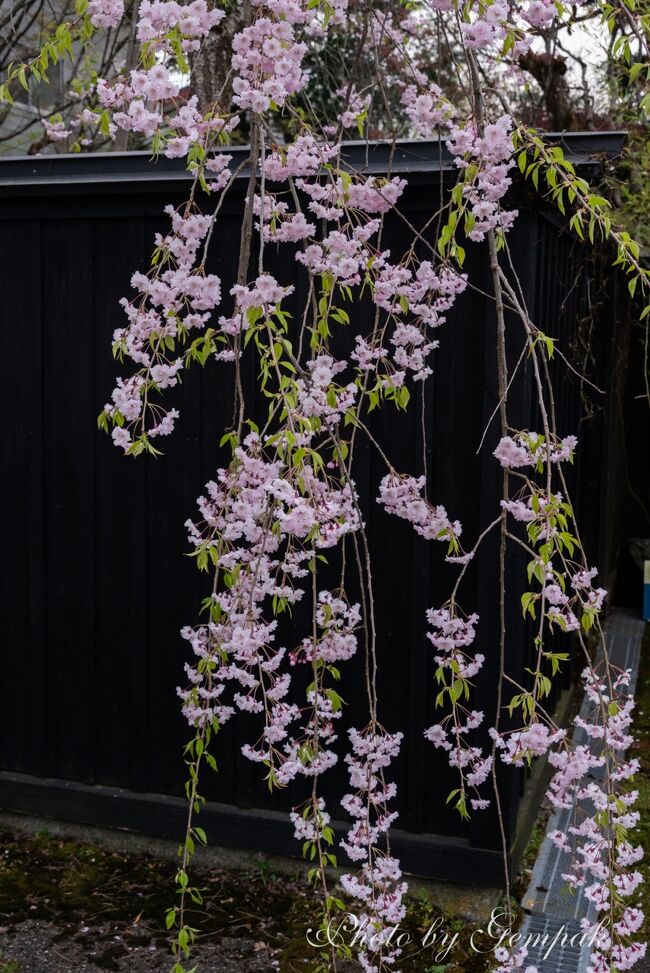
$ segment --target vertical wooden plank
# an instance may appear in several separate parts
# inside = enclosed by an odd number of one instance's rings
[[[0,709],[0,767],[28,773],[47,773],[49,735],[46,714],[47,696],[47,645],[43,636],[44,606],[43,557],[42,371],[41,296],[41,224],[31,213],[29,219],[0,221],[0,257],[6,284],[3,290],[0,346],[6,367],[0,389],[0,400],[5,430],[4,443],[0,455],[0,473],[3,519],[3,549],[0,561],[0,681],[3,693],[3,705]]]
[[[92,325],[92,232],[88,220],[75,219],[44,222],[42,231],[44,364],[43,371],[45,528],[45,637],[48,647],[49,675],[48,707],[51,771],[64,778],[92,781],[93,661],[94,540],[92,462],[95,408],[92,379],[93,330]]]

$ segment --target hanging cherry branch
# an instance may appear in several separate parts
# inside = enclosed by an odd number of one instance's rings
[[[426,738],[447,756],[458,783],[444,798],[465,819],[496,802],[502,830],[507,883],[507,849],[498,789],[497,762],[518,766],[546,756],[555,771],[547,795],[556,807],[594,806],[555,840],[573,854],[566,882],[585,891],[604,918],[590,971],[629,970],[642,955],[639,910],[628,904],[640,881],[632,839],[635,763],[626,759],[632,706],[627,675],[609,663],[601,623],[604,600],[575,521],[563,468],[581,446],[571,430],[558,430],[548,366],[557,344],[531,320],[510,260],[508,235],[518,216],[507,199],[517,167],[535,192],[566,214],[567,227],[583,241],[610,240],[630,289],[648,295],[648,275],[631,234],[615,226],[607,199],[591,189],[560,150],[508,109],[507,92],[521,56],[570,16],[561,4],[542,1],[456,5],[455,0],[349,3],[345,0],[251,0],[232,39],[223,96],[208,107],[182,92],[194,56],[228,24],[229,4],[143,0],[137,9],[135,64],[96,80],[73,118],[56,123],[59,137],[87,124],[111,140],[120,130],[147,141],[154,155],[185,159],[193,184],[183,207],[167,207],[168,232],[155,238],[148,272],[134,272],[112,349],[123,370],[98,422],[127,455],[156,454],[181,417],[165,396],[197,364],[209,370],[210,381],[232,381],[234,409],[231,425],[215,431],[231,455],[198,497],[198,515],[185,525],[197,569],[212,578],[199,621],[182,630],[193,655],[178,695],[193,736],[186,747],[188,821],[176,879],[178,898],[167,914],[177,973],[187,970],[196,931],[188,920],[188,904],[203,901],[189,874],[191,858],[207,836],[199,825],[201,767],[217,768],[213,741],[223,725],[243,711],[257,717],[256,734],[241,748],[273,790],[305,777],[310,795],[291,815],[295,835],[310,866],[309,877],[322,896],[324,925],[352,899],[369,932],[357,953],[365,973],[395,970],[400,956],[389,934],[404,916],[407,885],[390,844],[396,792],[390,768],[399,752],[404,730],[382,725],[371,556],[353,469],[357,442],[365,439],[384,467],[375,502],[427,540],[459,573],[447,600],[426,612],[436,668]],[[493,348],[499,379],[499,439],[492,460],[501,467],[502,501],[477,537],[464,540],[451,497],[429,497],[427,477],[394,468],[389,447],[374,438],[367,419],[375,409],[398,408],[414,421],[411,391],[433,374],[438,342],[454,342],[445,316],[470,283],[463,269],[468,246],[487,247],[494,303]],[[344,137],[367,134],[373,117],[383,118],[383,132],[435,139],[448,151],[456,182],[435,204],[434,238],[412,227],[412,243],[403,255],[392,253],[384,230],[387,213],[408,222],[399,205],[407,181],[389,172],[381,178],[354,171],[343,156]],[[473,688],[482,677],[481,619],[461,598],[466,568],[489,533],[499,532],[500,656],[496,712],[487,716],[472,705]],[[15,81],[44,80],[47,66],[103,31],[122,29],[123,0],[77,4],[77,19],[58,26],[35,60],[11,67],[0,93],[8,101]],[[554,649],[554,632],[573,633],[593,716],[583,725],[591,745],[574,747],[544,706],[567,655]],[[338,843],[320,781],[340,758],[337,724],[346,703],[338,681],[356,654],[363,655],[361,684],[346,687],[367,700],[367,722],[346,734],[349,791],[339,799],[351,825]],[[236,281],[229,291],[206,266],[223,205],[238,177],[248,175]],[[509,425],[506,332],[519,335],[522,361],[532,369],[540,428],[535,431]],[[321,117],[311,109],[311,69],[353,30],[360,56],[346,67],[345,84],[334,93],[335,117]],[[505,603],[515,597],[535,624],[534,663],[522,685],[506,669]],[[306,296],[289,312],[293,287],[268,272],[269,246],[286,248],[307,281]],[[453,78],[435,80],[419,35],[433,28],[455,66]],[[278,645],[279,621],[300,601],[309,606],[311,623],[295,646]],[[242,360],[253,359],[267,418],[254,422],[241,377]],[[598,5],[610,28],[623,14],[634,39],[647,37],[647,20],[630,6]],[[506,587],[505,559],[513,548],[527,552],[523,596]],[[250,145],[247,161],[236,169],[228,145],[236,140]],[[496,956],[503,972],[525,967],[524,953]],[[342,358],[336,338],[341,329],[353,329],[355,349]],[[371,327],[359,326],[359,302],[372,306]],[[294,674],[309,672],[306,694],[298,699]],[[595,634],[603,653],[596,665],[586,639]],[[334,878],[341,852],[356,869]],[[476,745],[476,729],[488,725],[488,748]],[[644,69],[631,66],[630,81],[639,84]],[[336,969],[335,947],[321,968]]]

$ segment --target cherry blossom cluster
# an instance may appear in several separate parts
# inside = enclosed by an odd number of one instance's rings
[[[308,207],[311,212],[321,219],[331,221],[339,221],[347,211],[352,211],[358,215],[374,215],[386,213],[395,206],[406,185],[406,180],[396,177],[391,179],[379,178],[373,176],[352,178],[345,172],[338,175],[332,174],[328,181],[318,181],[310,182],[303,178],[297,179],[296,184],[310,199]],[[357,228],[356,238],[365,242],[378,228],[378,224],[365,222]]]
[[[453,615],[448,608],[427,610],[427,620],[434,630],[426,635],[440,654],[435,657],[436,663],[444,668],[451,667],[455,674],[468,679],[474,677],[484,663],[484,657],[481,653],[471,656],[463,651],[474,643],[475,637],[475,628],[479,615],[473,614],[465,619]]]
[[[349,235],[334,229],[319,243],[314,243],[297,253],[296,260],[303,264],[315,274],[331,274],[337,283],[352,286],[361,284],[362,276],[366,272],[370,255],[365,245],[367,231],[366,227],[353,228]],[[375,233],[378,228],[378,224],[368,228]]]
[[[580,618],[589,617],[600,612],[607,594],[605,589],[592,587],[591,581],[597,573],[596,568],[589,571],[578,571],[570,577],[571,593],[567,592],[558,581],[562,580],[557,575],[551,578],[551,583],[545,583],[542,594],[548,607],[546,616],[551,626],[556,623],[565,631],[577,631],[580,627]]]
[[[301,90],[307,80],[302,63],[308,48],[304,41],[298,39],[297,30],[302,25],[310,33],[322,34],[324,23],[318,15],[317,5],[304,0],[254,0],[259,15],[233,38],[232,68],[235,74],[233,82],[234,102],[240,109],[263,113],[271,107],[281,108],[290,96]],[[333,23],[343,15],[347,6],[347,0],[337,0],[331,6],[332,16],[327,23]]]
[[[391,350],[378,346],[369,351],[366,339],[358,335],[359,346],[353,357],[366,372],[383,363],[379,387],[400,388],[409,372],[417,382],[432,374],[426,359],[439,343],[431,339],[428,329],[437,327],[444,322],[446,312],[466,286],[466,277],[450,266],[435,266],[429,261],[421,261],[415,270],[391,263],[389,251],[377,252],[369,242],[379,229],[378,216],[395,205],[404,188],[404,180],[351,179],[347,174],[332,175],[326,181],[309,181],[305,178],[296,179],[296,185],[310,198],[308,209],[320,219],[339,222],[319,243],[308,243],[295,257],[314,274],[330,277],[341,286],[355,286],[365,279],[371,283],[372,297],[377,306],[391,315],[396,323],[388,338]],[[264,198],[256,197],[254,211],[260,218],[257,225],[266,240],[277,242],[309,241],[317,229],[300,211],[294,212],[287,201],[267,192]],[[291,146],[284,157],[273,156],[271,172],[279,178],[298,171],[315,173],[319,161],[316,143],[302,140],[300,151],[292,157]],[[344,224],[340,221],[346,215],[351,218]]]
[[[237,284],[232,287],[230,293],[235,299],[235,305],[233,313],[229,316],[221,315],[218,320],[219,328],[225,335],[235,336],[247,331],[251,324],[259,320],[265,321],[277,307],[284,298],[293,292],[293,286],[282,287],[273,276],[267,273],[261,273],[253,283],[247,286]]]
[[[328,426],[336,425],[345,413],[354,406],[358,390],[357,385],[353,383],[342,386],[333,383],[334,376],[347,367],[345,362],[335,361],[330,355],[320,355],[307,363],[307,373],[305,377],[297,380],[296,387],[298,394],[298,409],[302,416],[308,418],[316,417]]]
[[[502,438],[494,452],[494,456],[498,459],[503,468],[516,469],[527,466],[538,466],[548,461],[555,463],[572,460],[577,443],[577,438],[571,434],[561,439],[557,438],[547,444],[543,434],[524,432],[519,432],[514,437],[508,436]]]
[[[499,946],[495,948],[494,953],[495,959],[499,965],[495,968],[494,973],[538,973],[537,967],[527,964],[526,961],[528,954],[528,947],[524,945],[516,948],[507,948],[503,946]]]
[[[630,900],[642,879],[640,873],[631,869],[642,856],[642,848],[633,846],[628,834],[636,825],[639,814],[632,809],[638,795],[627,784],[638,768],[638,762],[624,757],[632,741],[630,730],[634,702],[627,690],[630,672],[616,670],[605,656],[601,662],[588,666],[581,675],[590,706],[589,717],[575,716],[574,744],[568,743],[566,730],[555,725],[528,695],[529,706],[521,710],[527,717],[524,727],[500,733],[489,730],[503,761],[518,766],[544,755],[555,770],[546,795],[554,807],[573,810],[575,819],[567,834],[555,831],[550,838],[570,856],[570,865],[563,877],[572,888],[584,888],[585,895],[599,911],[607,912],[611,921],[599,931],[591,962],[590,973],[604,973],[612,967],[629,970],[645,953],[645,944],[631,940],[642,920],[640,912]],[[554,464],[571,460],[577,443],[575,436],[551,439],[527,432],[501,439],[494,455],[505,468],[533,467],[547,479],[543,489],[521,473],[525,484],[516,499],[501,501],[504,510],[525,526],[530,543],[540,549],[529,565],[529,577],[537,577],[541,591],[525,593],[523,602],[526,613],[539,603],[550,630],[557,624],[565,633],[590,629],[603,607],[606,591],[593,585],[597,570],[575,562],[571,556],[579,544],[569,531],[573,512],[560,493],[548,493],[548,479]],[[523,696],[512,700],[518,705],[524,702]]]
[[[114,136],[116,128],[157,139],[161,151],[169,158],[181,158],[187,156],[191,148],[197,145],[206,150],[220,137],[232,132],[239,124],[239,115],[223,118],[217,115],[204,117],[197,108],[198,100],[194,95],[179,105],[180,90],[167,67],[159,62],[144,70],[132,70],[128,79],[120,78],[110,84],[101,78],[97,83],[96,88],[99,107],[110,110],[109,135]],[[218,176],[211,188],[217,190],[225,184],[224,170],[230,158],[222,155],[210,159],[204,164],[207,170],[217,170]]]
[[[393,965],[400,951],[390,940],[391,930],[403,920],[406,911],[403,899],[407,890],[398,861],[382,845],[382,840],[397,817],[397,812],[388,810],[388,804],[396,793],[396,785],[385,781],[385,771],[398,754],[403,733],[389,733],[372,722],[363,730],[350,729],[349,734],[352,752],[346,755],[352,791],[341,800],[342,805],[353,821],[342,846],[351,860],[362,864],[358,875],[346,874],[340,877],[341,886],[359,905],[358,924],[368,932],[362,941],[358,959],[365,973],[377,973]]]
[[[606,590],[593,585],[598,570],[574,563],[571,556],[579,545],[577,539],[568,531],[573,511],[560,492],[548,493],[546,486],[541,487],[528,477],[524,476],[524,485],[515,498],[501,500],[501,507],[517,522],[525,524],[528,537],[532,545],[540,547],[540,554],[529,563],[530,577],[535,576],[542,587],[540,592],[527,595],[527,610],[534,614],[534,605],[539,602],[551,629],[557,624],[564,632],[576,632],[582,627],[588,630],[602,608],[606,597]],[[517,469],[533,465],[536,471],[541,472],[555,464],[572,460],[578,440],[572,435],[546,443],[545,436],[529,433],[520,433],[515,438],[503,437],[493,454],[505,469]]]
[[[270,181],[283,182],[290,176],[301,178],[316,175],[323,165],[331,161],[337,154],[340,147],[318,139],[311,133],[304,133],[296,137],[294,141],[286,145],[275,146],[271,152],[265,157],[264,168],[265,178]]]
[[[448,607],[427,610],[427,619],[433,630],[426,634],[436,650],[435,661],[437,665],[436,682],[441,688],[436,703],[443,705],[447,696],[451,707],[450,712],[441,720],[424,731],[424,735],[436,748],[447,752],[449,765],[459,771],[460,787],[451,793],[462,816],[467,812],[468,788],[475,795],[469,799],[473,810],[485,809],[491,803],[479,793],[479,789],[488,778],[492,765],[491,755],[485,755],[479,747],[470,744],[469,737],[484,721],[484,712],[469,709],[460,701],[469,697],[469,682],[481,669],[485,658],[483,654],[467,651],[475,640],[475,629],[479,615],[473,614],[466,618],[457,617]]]
[[[414,381],[423,381],[433,372],[427,361],[429,353],[438,346],[438,342],[430,338],[428,329],[438,327],[444,323],[446,313],[466,287],[467,277],[450,266],[435,266],[428,260],[421,261],[414,272],[410,267],[393,265],[388,260],[389,252],[378,255],[373,264],[373,299],[377,306],[390,314],[395,324],[388,340],[393,347],[392,358],[395,370],[391,376],[391,384],[400,386],[408,372],[412,373]],[[404,321],[408,314],[410,321]]]
[[[166,53],[171,51],[169,36],[173,31],[177,31],[181,38],[181,45],[184,52],[194,52],[198,50],[201,42],[225,16],[225,12],[216,8],[211,8],[205,0],[192,0],[188,4],[180,3],[175,0],[142,0],[138,11],[137,38],[142,44],[146,44],[150,52],[155,51]]]
[[[225,586],[214,591],[210,606],[210,623],[184,632],[200,662],[187,670],[190,688],[180,691],[189,723],[216,718],[222,723],[235,709],[264,715],[264,729],[256,744],[243,746],[244,756],[271,767],[275,783],[284,786],[299,773],[313,777],[336,762],[336,754],[327,747],[336,739],[332,725],[340,715],[336,697],[318,685],[309,692],[306,711],[287,701],[291,682],[291,670],[281,666],[288,653],[275,645],[276,619],[264,620],[265,606],[270,599],[290,605],[304,597],[300,581],[309,573],[305,564],[313,555],[313,549],[331,548],[344,533],[358,529],[358,519],[348,483],[341,487],[330,478],[320,481],[306,465],[292,475],[279,461],[265,458],[259,435],[251,433],[236,451],[230,467],[219,471],[217,479],[206,484],[207,495],[198,499],[202,522],[188,521],[189,538],[199,557],[224,574]],[[321,635],[315,641],[307,640],[289,656],[289,662],[331,663],[349,658],[357,648],[354,631],[359,621],[359,607],[322,591],[315,612]],[[223,685],[233,684],[232,706],[224,708]],[[303,727],[291,736],[289,728],[307,713]],[[306,740],[317,739],[318,745],[309,752]]]
[[[421,261],[414,273],[410,268],[403,266],[394,266],[388,262],[389,253],[384,253],[379,263],[379,268],[374,284],[374,299],[378,306],[395,315],[405,314],[403,305],[405,301],[409,310],[425,323],[433,327],[439,326],[444,320],[443,314],[452,307],[457,297],[465,290],[467,283],[467,276],[459,273],[451,266],[435,266],[428,260]]]
[[[460,24],[463,45],[470,50],[493,50],[502,49],[504,58],[508,56],[515,60],[529,49],[533,39],[531,28],[543,29],[548,27],[557,15],[557,7],[549,0],[531,0],[527,3],[506,4],[499,0],[491,5],[472,4],[470,18]],[[450,11],[454,7],[452,0],[425,0],[431,8],[440,11]],[[513,40],[509,52],[504,43],[509,37]]]
[[[195,97],[179,105],[179,86],[169,69],[170,62],[199,51],[202,43],[227,14],[224,10],[211,7],[206,0],[193,0],[186,4],[174,0],[143,0],[138,9],[136,32],[142,67],[111,80],[100,78],[95,85],[100,108],[110,112],[101,130],[113,138],[116,127],[156,140],[156,149],[171,157],[185,157],[197,143],[206,148],[210,136],[229,131],[228,118],[198,111]],[[340,23],[347,8],[347,0],[328,0],[326,14],[308,0],[255,0],[253,22],[233,37],[231,62],[235,105],[261,113],[270,107],[280,107],[303,87],[306,77],[301,65],[308,45],[297,37],[297,31],[302,31],[307,39],[322,38],[333,24]],[[124,15],[124,0],[90,1],[88,11],[92,26],[107,29],[119,27]],[[232,129],[240,123],[236,115]]]
[[[50,120],[44,119],[42,122],[45,132],[50,141],[55,142],[68,140],[67,139],[71,136],[72,132],[66,125],[63,120],[59,118],[56,120]]]
[[[531,46],[532,36],[528,29],[529,27],[540,28],[548,27],[558,13],[554,4],[548,0],[533,0],[529,3],[513,5],[510,10],[506,4],[496,3],[488,8],[476,8],[480,11],[474,23],[461,25],[466,46],[474,48],[484,48],[503,41],[509,32],[516,36],[513,46],[513,58],[521,55]],[[507,22],[512,13],[519,15],[513,21]]]
[[[179,341],[190,331],[204,329],[210,313],[221,301],[221,282],[216,275],[206,274],[202,266],[197,264],[198,253],[211,225],[210,217],[191,211],[180,213],[170,206],[165,209],[172,222],[172,230],[164,237],[156,235],[158,261],[148,276],[137,271],[130,281],[140,296],[135,300],[120,300],[129,324],[114,331],[114,354],[134,362],[140,369],[126,380],[119,378],[111,402],[104,407],[103,418],[114,425],[112,436],[115,443],[127,451],[142,434],[150,438],[171,433],[177,410],[166,410],[151,401],[151,393],[175,386],[185,361],[177,355]]]
[[[632,940],[644,921],[643,913],[633,899],[643,878],[635,866],[643,857],[643,847],[634,844],[631,834],[639,821],[639,812],[633,809],[639,792],[630,788],[630,782],[638,770],[638,760],[625,756],[632,741],[630,730],[634,702],[628,691],[630,673],[624,670],[616,670],[606,660],[586,668],[582,675],[591,709],[586,720],[579,716],[573,721],[586,742],[549,752],[548,759],[555,771],[548,790],[548,796],[554,807],[573,809],[573,823],[566,833],[554,832],[549,836],[559,848],[571,855],[568,869],[562,878],[574,889],[583,888],[586,897],[598,911],[607,915],[613,921],[599,929],[590,961],[590,973],[604,973],[611,968],[629,970],[645,956],[646,944]]]
[[[179,83],[169,68],[168,55],[177,56],[176,42],[185,54],[198,51],[203,40],[225,16],[225,11],[209,8],[206,0],[193,0],[188,5],[169,0],[143,0],[138,11],[137,37],[145,53],[142,66],[111,80],[98,79],[95,87],[99,111],[94,113],[98,121],[102,110],[108,113],[106,133],[113,139],[117,128],[157,140],[157,148],[170,158],[186,157],[194,146],[199,145],[205,150],[219,137],[232,131],[239,123],[238,116],[223,117],[210,113],[203,115],[198,109],[196,96],[181,101]]]
[[[514,149],[512,136],[513,120],[507,113],[479,128],[473,118],[463,125],[455,121],[456,110],[444,96],[440,88],[416,72],[419,84],[404,86],[401,97],[401,102],[416,134],[427,137],[443,127],[449,132],[446,144],[463,176],[463,193],[464,207],[469,211],[465,223],[466,234],[472,241],[481,242],[490,230],[505,232],[510,229],[517,215],[517,210],[506,211],[501,208],[500,203],[512,183],[508,173],[514,164],[512,157]],[[503,30],[497,25],[506,8],[498,2],[484,8],[486,19],[477,20],[476,24],[465,23],[461,25],[467,43],[471,32],[481,25],[481,30]]]
[[[92,145],[93,138],[101,123],[101,118],[100,114],[87,108],[83,108],[78,115],[69,117],[65,123],[59,114],[51,116],[50,119],[43,119],[42,123],[46,138],[53,143],[74,139],[79,146],[86,147]],[[118,127],[113,123],[108,121],[108,134],[112,139],[115,135]]]
[[[306,44],[297,41],[293,22],[287,19],[275,20],[268,17],[259,17],[249,26],[236,35],[233,41],[234,56],[231,63],[237,75],[233,82],[234,100],[239,109],[260,113],[264,112],[273,104],[281,108],[288,97],[302,88],[305,80],[302,68],[302,61],[307,50]],[[294,4],[296,16],[302,20],[306,14],[301,5]]]
[[[354,84],[350,87],[341,88],[336,91],[337,97],[343,100],[343,108],[340,115],[340,124],[343,128],[347,128],[358,125],[360,120],[366,114],[371,103],[371,95],[368,93],[360,93]]]
[[[494,728],[490,728],[490,734],[501,753],[501,758],[504,763],[521,767],[526,762],[530,763],[532,758],[546,755],[551,747],[566,738],[566,729],[554,730],[542,721],[534,721],[522,730],[518,730],[507,733],[498,733]]]
[[[512,183],[508,173],[514,164],[512,135],[513,121],[509,115],[503,115],[494,122],[484,126],[482,136],[478,132],[474,122],[470,121],[463,127],[452,126],[447,145],[450,151],[455,157],[455,163],[464,173],[463,195],[469,210],[469,219],[467,223],[467,236],[474,241],[482,241],[490,230],[505,232],[511,227],[517,215],[517,210],[504,211],[499,204]]]
[[[448,543],[450,551],[456,552],[458,548],[458,539],[462,530],[459,522],[450,520],[444,507],[431,505],[422,495],[426,487],[426,476],[416,478],[395,473],[385,475],[380,484],[377,501],[387,512],[410,522],[418,534],[426,539],[444,541]]]
[[[356,630],[361,620],[359,604],[349,605],[345,599],[329,591],[320,591],[314,616],[319,632],[310,639],[305,638],[299,647],[290,654],[290,663],[294,665],[302,663],[311,665],[316,679],[306,694],[308,706],[304,708],[301,725],[284,746],[283,763],[277,774],[278,783],[284,785],[300,774],[312,778],[318,777],[338,761],[338,754],[331,748],[337,738],[334,728],[335,722],[342,716],[341,701],[337,693],[324,685],[324,676],[334,665],[338,674],[338,664],[348,660],[357,652]],[[329,823],[313,808],[311,816],[311,828],[324,827]],[[296,838],[301,839],[306,836],[296,829]]]
[[[506,23],[509,13],[507,5],[500,2],[496,2],[482,10],[478,9],[476,19],[460,24],[464,43],[467,48],[483,48],[504,40],[507,33]]]
[[[260,218],[256,225],[264,240],[277,243],[282,242],[296,242],[314,237],[316,230],[316,225],[308,222],[302,212],[290,213],[289,203],[268,192],[263,199],[259,196],[255,196],[254,203],[254,212]]]
[[[98,28],[108,29],[117,27],[120,23],[124,14],[124,0],[89,0],[88,7],[88,15],[93,25]]]
[[[331,818],[325,807],[324,798],[318,798],[315,804],[311,802],[307,803],[301,814],[294,810],[289,814],[292,822],[296,839],[300,841],[313,842],[320,836],[329,825]]]
[[[315,641],[308,638],[304,639],[299,649],[292,653],[292,662],[301,661],[314,662],[320,660],[326,663],[334,663],[349,659],[356,652],[357,642],[354,632],[361,620],[359,604],[350,605],[343,599],[335,596],[328,590],[319,593],[316,621],[321,631],[320,637]]]
[[[216,588],[211,599],[209,624],[183,630],[197,657],[197,664],[185,666],[190,687],[179,690],[185,715],[191,725],[218,727],[238,710],[261,715],[265,725],[256,743],[242,746],[244,757],[268,766],[268,780],[275,786],[285,786],[299,775],[315,780],[337,762],[335,724],[341,715],[341,697],[325,685],[325,676],[333,666],[350,659],[357,649],[356,629],[360,621],[360,605],[350,605],[342,592],[320,591],[314,609],[315,633],[289,654],[275,645],[276,621],[263,619],[266,603],[292,605],[305,595],[301,584],[316,550],[333,546],[344,533],[359,527],[348,483],[338,490],[332,480],[320,481],[306,465],[291,474],[279,461],[265,458],[260,438],[252,432],[235,452],[231,467],[219,471],[217,481],[206,484],[207,496],[199,498],[201,525],[188,521],[189,537],[198,554],[223,574],[225,584]],[[301,813],[294,811],[291,816],[297,839],[309,844],[332,844],[333,836],[323,800],[314,795]],[[309,665],[315,674],[303,708],[288,701],[291,684],[291,666]],[[232,685],[230,705],[224,702],[224,688]]]
[[[454,117],[455,110],[449,101],[443,97],[440,87],[433,83],[427,83],[423,76],[421,88],[415,85],[409,85],[404,88],[401,97],[402,104],[416,134],[428,139],[436,129],[448,126]]]

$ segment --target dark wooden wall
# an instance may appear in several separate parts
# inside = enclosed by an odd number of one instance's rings
[[[184,200],[183,173],[129,155],[127,170],[111,177],[110,161],[69,160],[67,178],[57,180],[37,159],[0,170],[0,263],[3,281],[0,396],[3,433],[0,491],[3,522],[0,576],[0,668],[3,702],[0,712],[0,807],[175,834],[180,832],[184,770],[180,752],[187,735],[176,695],[187,650],[178,630],[195,619],[205,583],[188,557],[183,522],[195,513],[195,499],[225,456],[218,448],[220,431],[230,418],[232,373],[223,363],[194,369],[168,398],[181,410],[180,424],[161,458],[126,459],[96,427],[96,416],[109,395],[117,369],[110,352],[112,331],[124,322],[118,299],[128,293],[132,271],[146,268],[155,232],[166,230],[163,205]],[[382,720],[389,729],[406,731],[406,742],[396,768],[400,814],[398,846],[413,871],[445,878],[499,880],[498,827],[493,810],[475,815],[467,829],[444,804],[455,777],[421,732],[435,720],[432,653],[426,637],[425,609],[447,599],[456,574],[444,561],[444,547],[422,541],[409,527],[371,502],[384,471],[374,452],[361,445],[356,466],[374,561],[380,656],[379,684]],[[500,470],[491,453],[499,437],[493,422],[482,453],[475,455],[484,427],[497,404],[494,305],[479,292],[490,288],[483,247],[469,245],[467,269],[472,283],[437,334],[441,347],[433,354],[434,374],[425,387],[430,496],[462,522],[467,546],[498,509]],[[517,191],[521,215],[509,239],[533,319],[567,348],[590,302],[586,255],[549,214],[532,209],[521,186]],[[240,746],[254,734],[250,718],[243,714],[222,730],[217,745],[219,776],[206,775],[202,790],[214,804],[206,817],[212,842],[287,851],[294,848],[285,816],[276,814],[300,800],[300,787],[270,798],[258,768],[240,757]],[[612,488],[603,458],[612,447],[601,398],[595,418],[584,423],[580,385],[557,360],[552,364],[561,434],[578,431],[580,444],[574,477],[579,507],[593,560],[607,573],[618,538],[609,530]],[[460,599],[467,611],[479,611],[478,646],[488,659],[474,702],[493,718],[498,647],[496,536],[473,563]],[[386,406],[374,427],[398,469],[418,475],[423,469],[418,392],[406,416]],[[517,608],[526,572],[518,552],[509,557],[508,669],[516,678],[530,661],[532,641]],[[243,190],[238,187],[219,218],[211,251],[212,271],[221,275],[226,295],[235,272]],[[423,225],[437,204],[443,171],[433,164],[414,166],[402,208],[412,223]],[[516,427],[537,427],[530,367],[525,362],[513,386],[511,420]],[[602,325],[613,313],[596,309],[597,385],[607,386],[612,337]],[[361,658],[345,667],[346,726],[365,722],[363,698],[352,689]],[[506,824],[512,837],[526,775],[504,771]],[[284,251],[268,249],[269,269],[302,293],[306,284]],[[403,221],[391,216],[384,239],[396,257],[410,245],[412,235]],[[342,767],[324,785],[333,808],[347,786]],[[512,367],[522,346],[521,326],[513,320],[508,350]],[[369,311],[361,306],[352,317],[362,328]],[[253,390],[252,354],[245,380]]]

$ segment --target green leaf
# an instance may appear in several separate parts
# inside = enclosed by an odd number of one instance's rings
[[[521,597],[522,611],[525,618],[528,612],[534,620],[535,617],[535,601],[537,596],[532,592],[525,592]]]

